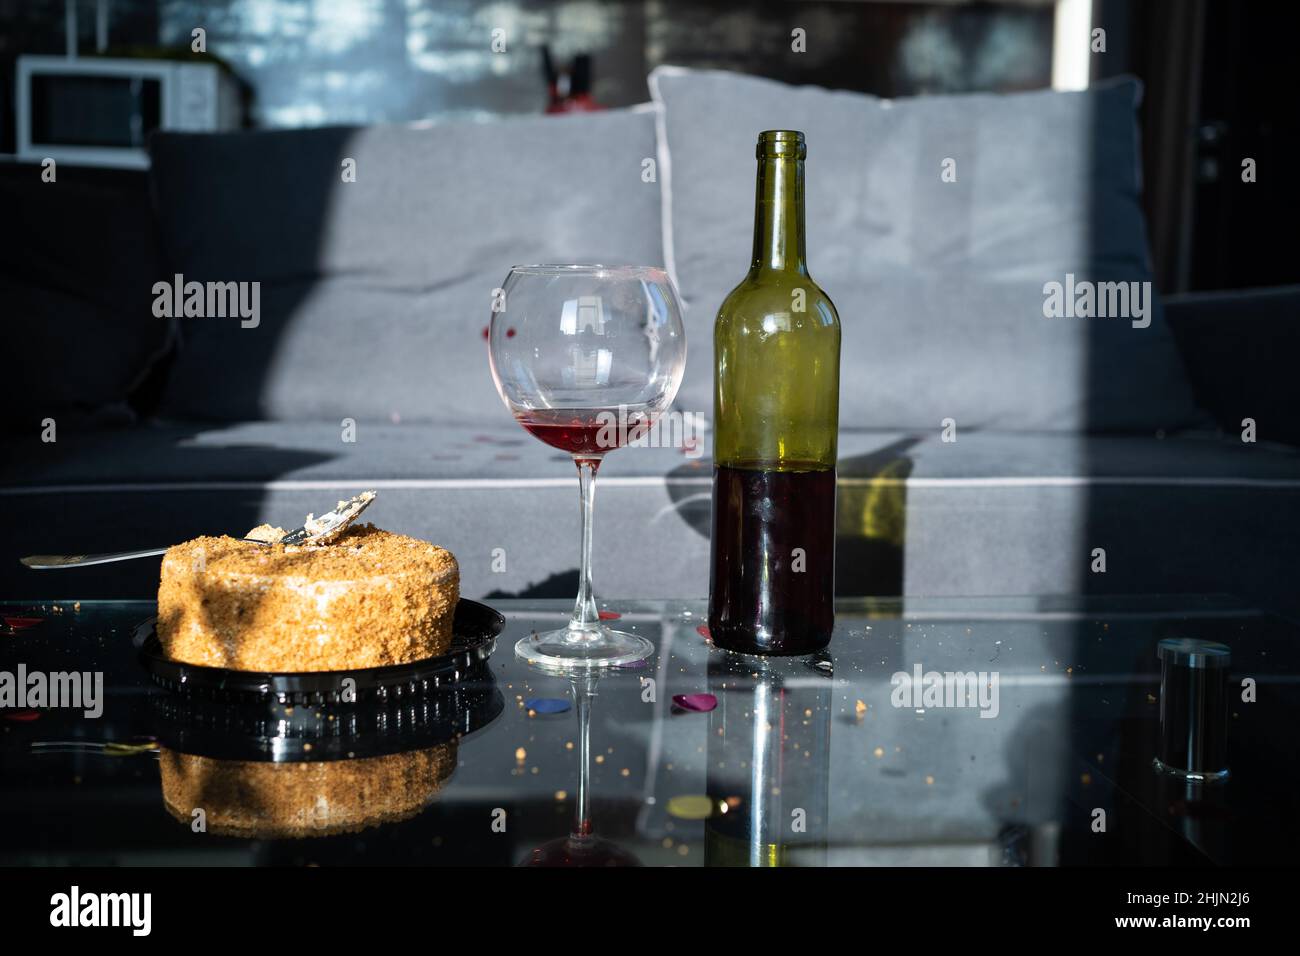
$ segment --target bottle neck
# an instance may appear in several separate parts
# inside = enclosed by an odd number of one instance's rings
[[[751,274],[778,272],[807,275],[804,229],[804,160],[788,155],[766,155],[759,158],[755,210],[754,241]]]

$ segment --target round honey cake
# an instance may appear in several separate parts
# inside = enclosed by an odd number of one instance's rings
[[[364,758],[326,762],[278,763],[224,760],[161,749],[159,760],[164,804],[178,821],[192,825],[196,808],[203,811],[207,833],[260,839],[328,836],[404,820],[417,814],[431,802],[456,767],[457,743],[449,742],[430,749]]]
[[[265,545],[228,537],[201,537],[170,548],[162,560],[156,630],[164,652],[171,659],[192,664],[265,672],[336,671],[407,663],[446,653],[451,644],[454,613],[459,597],[459,568],[452,553],[426,542],[364,525],[349,527],[328,545]],[[276,529],[261,528],[251,535],[274,540]]]

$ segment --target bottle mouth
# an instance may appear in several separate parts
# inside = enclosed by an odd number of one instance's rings
[[[796,130],[768,130],[759,133],[756,149],[756,157],[760,159],[767,157],[789,157],[799,159],[806,159],[806,144],[804,134]]]

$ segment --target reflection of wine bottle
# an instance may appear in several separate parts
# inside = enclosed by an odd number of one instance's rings
[[[708,750],[707,790],[713,810],[705,825],[705,865],[710,866],[824,866],[828,844],[830,724],[833,682],[829,655],[823,654],[812,660],[764,660],[716,654],[709,662],[709,686],[719,703],[711,714]]]
[[[803,170],[806,151],[802,132],[770,130],[759,135],[753,263],[748,274],[724,301],[715,323],[714,483],[709,627],[716,646],[751,653],[808,654],[827,646],[833,627],[835,513],[840,325],[833,303],[809,276],[805,260]]]

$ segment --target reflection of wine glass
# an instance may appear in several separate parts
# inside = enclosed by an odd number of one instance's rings
[[[575,610],[567,627],[522,639],[515,648],[528,661],[571,666],[605,666],[645,659],[654,647],[643,638],[608,628],[600,623],[591,584],[591,552],[594,478],[605,453],[643,437],[674,399],[684,370],[686,346],[679,300],[666,272],[657,268],[586,265],[514,266],[496,300],[490,326],[490,362],[496,386],[505,403],[523,427],[540,440],[571,454],[578,468],[582,509],[581,569]]]
[[[554,840],[534,849],[523,865],[538,867],[606,867],[639,866],[641,862],[629,852],[594,834],[590,808],[590,725],[591,703],[596,695],[597,676],[589,670],[575,671],[569,673],[579,725],[579,770],[576,807],[573,828],[569,836]]]

